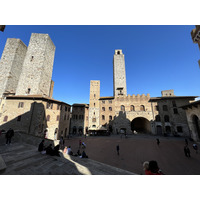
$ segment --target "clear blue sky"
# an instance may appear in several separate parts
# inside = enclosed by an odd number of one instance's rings
[[[115,49],[121,49],[125,55],[125,59],[127,86],[127,93],[131,95],[144,94],[150,93],[151,97],[161,96],[161,90],[174,89],[175,95],[180,96],[185,96],[200,95],[200,70],[198,64],[200,57],[200,52],[197,45],[192,42],[190,32],[196,26],[170,26],[166,25],[162,26],[158,25],[148,26],[143,25],[101,26],[76,26],[58,26],[36,26],[32,25],[16,26],[7,25],[4,32],[0,32],[0,56],[2,54],[7,38],[20,38],[27,46],[30,39],[31,33],[48,33],[56,47],[52,79],[55,83],[54,87],[53,98],[70,104],[77,103],[89,103],[89,98],[90,80],[100,80],[101,89],[100,90],[101,96],[113,96],[113,67],[112,62]]]

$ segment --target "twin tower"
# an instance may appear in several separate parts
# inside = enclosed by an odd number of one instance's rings
[[[0,62],[0,98],[6,95],[42,95],[48,97],[52,97],[53,87],[52,75],[54,59],[55,51],[55,46],[51,40],[48,34],[42,34],[32,33],[28,47],[19,39],[11,38],[7,39],[7,40]]]

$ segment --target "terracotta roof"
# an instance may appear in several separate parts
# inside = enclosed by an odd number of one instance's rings
[[[191,106],[198,107],[196,106],[200,105],[200,100],[196,101],[195,101],[186,105],[179,107],[184,109],[191,108],[193,107]]]
[[[82,104],[76,103],[71,106],[76,107],[88,107],[90,105],[88,104]]]
[[[183,98],[187,99],[185,98],[189,99],[188,98],[190,99],[194,99],[198,97],[199,96],[168,96],[164,97],[154,97],[150,98],[149,102],[150,101],[151,102],[160,100],[173,99],[185,99]]]
[[[108,97],[100,97],[99,100],[105,100],[110,99],[114,99],[114,97],[112,96]]]
[[[32,99],[39,100],[50,101],[58,103],[65,104],[71,106],[71,105],[61,101],[56,100],[52,98],[47,97],[40,95],[9,95],[11,96],[6,96],[6,99]]]

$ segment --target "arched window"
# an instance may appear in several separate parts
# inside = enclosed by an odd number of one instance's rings
[[[103,114],[102,116],[102,120],[105,120],[105,116]]]
[[[176,107],[176,101],[173,100],[172,103],[173,107]]]
[[[140,111],[145,111],[145,106],[143,105],[140,106]]]
[[[164,121],[167,122],[169,122],[169,116],[167,115],[164,116]]]
[[[178,109],[176,108],[173,109],[174,113],[174,114],[178,114]]]
[[[130,111],[135,111],[135,108],[132,104],[130,107]]]
[[[102,111],[105,111],[105,107],[102,107]]]
[[[167,105],[163,105],[163,111],[168,111],[168,109]]]
[[[50,121],[50,115],[47,115],[47,121]]]
[[[5,116],[3,121],[6,122],[7,122],[8,118],[8,116]]]
[[[112,116],[110,114],[109,119],[110,120],[112,120]]]
[[[121,105],[121,111],[125,111],[125,106],[123,105]]]
[[[161,120],[160,115],[156,115],[155,119],[157,121],[155,122],[160,122]]]

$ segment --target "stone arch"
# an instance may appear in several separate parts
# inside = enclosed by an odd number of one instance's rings
[[[77,130],[76,126],[73,126],[73,129],[72,133],[75,134],[76,134]]]
[[[132,131],[136,131],[138,133],[151,133],[151,125],[149,120],[143,117],[138,117],[134,119],[133,119],[131,123],[131,129]]]
[[[81,126],[79,126],[78,131],[79,135],[82,135],[83,133],[83,127]]]

